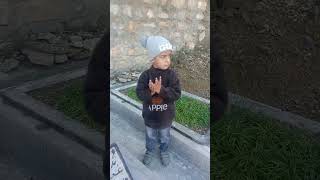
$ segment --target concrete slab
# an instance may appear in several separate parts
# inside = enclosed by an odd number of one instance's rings
[[[210,169],[210,147],[203,145],[198,144],[186,137],[182,135],[178,132],[176,130],[172,129],[171,133],[172,137],[172,146],[171,144],[172,151],[178,154],[185,159],[194,164],[200,169],[209,173]],[[110,95],[110,111],[116,114],[121,114],[122,119],[125,119],[130,125],[138,130],[138,131],[143,132],[145,127],[141,114],[141,110],[132,106],[132,105],[113,95]]]
[[[32,179],[36,180],[43,179],[52,180],[59,179],[63,180],[76,179],[103,179],[102,166],[102,159],[101,155],[97,154],[75,141],[58,132],[45,124],[2,102],[2,98],[0,98],[0,129],[1,133],[0,140],[2,142],[0,145],[0,167],[0,179]]]
[[[200,169],[194,164],[190,162],[183,157],[178,153],[175,152],[174,149],[170,149],[171,160],[171,164],[167,167],[162,166],[160,160],[159,153],[155,158],[152,164],[148,167],[142,165],[140,172],[144,172],[147,167],[153,174],[158,174],[160,179],[168,179],[172,180],[181,179],[195,179],[200,180],[209,179],[209,172]],[[145,152],[144,131],[141,131],[132,126],[120,115],[116,114],[111,111],[110,117],[111,121],[110,126],[111,132],[110,136],[111,140],[117,142],[117,144],[120,144],[134,156],[134,159],[139,160],[140,164],[142,160],[144,152]]]
[[[285,123],[289,125],[290,126],[299,128],[307,130],[311,132],[317,136],[320,136],[320,124],[319,122],[308,119],[296,114],[292,113],[264,104],[260,102],[255,101],[235,94],[229,93],[231,104],[235,105],[242,108],[248,109],[252,111],[257,113],[261,113],[265,115]]]

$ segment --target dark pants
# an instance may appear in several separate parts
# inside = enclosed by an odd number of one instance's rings
[[[164,152],[168,150],[169,145],[170,141],[170,131],[171,127],[166,128],[162,129],[154,129],[147,126],[146,127],[146,147],[147,151],[154,152],[156,146],[159,141],[160,141],[160,152]]]

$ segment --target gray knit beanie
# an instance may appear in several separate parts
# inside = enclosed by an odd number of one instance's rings
[[[151,60],[162,52],[168,50],[169,50],[173,51],[173,47],[171,43],[168,40],[161,36],[144,36],[140,38],[141,45],[145,48],[146,48],[148,52],[148,56],[150,60]]]

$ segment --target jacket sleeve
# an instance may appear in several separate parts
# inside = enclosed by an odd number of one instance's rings
[[[136,88],[136,93],[138,98],[142,101],[146,103],[150,103],[152,98],[150,89],[149,88],[148,83],[149,81],[146,73],[145,72],[141,74],[138,80]]]
[[[168,101],[177,101],[181,96],[181,89],[180,82],[175,71],[172,71],[172,74],[170,78],[169,86],[168,87],[164,87],[162,84],[159,95],[164,99]]]
[[[109,43],[108,36],[104,35],[97,44],[93,52],[89,63],[85,81],[84,86],[84,99],[85,107],[89,115],[97,122],[104,124],[106,123],[108,114],[107,109],[107,101],[108,101],[107,97],[108,93],[107,82],[107,60],[108,62],[107,55],[107,51],[109,48],[107,47]]]
[[[213,64],[213,118],[214,122],[218,121],[221,118],[225,111],[228,103],[228,95],[225,82],[224,77],[223,67],[221,63],[221,58],[220,54],[217,50],[217,46],[214,46],[213,49],[213,59],[214,57]],[[216,45],[217,43],[218,42],[213,43]]]

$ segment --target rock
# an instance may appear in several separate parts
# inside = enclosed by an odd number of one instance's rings
[[[196,19],[201,20],[205,17],[204,16],[202,13],[198,13],[196,16]]]
[[[81,48],[84,46],[82,41],[76,41],[78,42],[73,42],[71,45],[72,47]]]
[[[85,50],[83,51],[75,51],[71,53],[68,54],[68,58],[72,60],[78,61],[80,60],[84,60],[90,58],[90,56],[91,56],[89,51]]]
[[[71,46],[78,48],[82,48],[83,47],[83,43],[82,38],[81,36],[70,36],[69,39],[71,43]]]
[[[118,76],[118,81],[122,83],[128,82],[127,81],[127,79],[119,77]]]
[[[69,39],[71,43],[80,42],[78,41],[83,41],[82,37],[81,36],[77,36],[73,35],[74,36],[70,36]]]
[[[5,55],[9,53],[14,51],[15,47],[14,49],[14,43],[12,42],[3,42],[5,43],[0,43],[0,55]]]
[[[4,61],[0,62],[0,71],[4,73],[6,73],[14,69],[19,66],[19,61],[15,59],[11,58],[7,59],[4,59]]]
[[[111,4],[110,6],[110,10],[111,14],[116,15],[118,14],[119,10],[119,6],[115,4]]]
[[[303,40],[303,44],[304,48],[309,49],[314,49],[315,45],[314,40],[309,36],[306,35],[302,38],[305,38]]]
[[[183,7],[185,3],[185,0],[174,0],[173,2],[172,0],[172,4],[175,8],[179,9]]]
[[[54,57],[54,61],[57,65],[58,64],[64,63],[68,61],[68,59],[67,55],[55,55]]]
[[[203,32],[199,35],[199,39],[200,43],[204,38],[205,36],[205,32]]]
[[[19,52],[15,52],[12,57],[17,60],[21,62],[21,61],[25,60],[25,56]]]
[[[162,19],[168,19],[169,17],[170,16],[166,13],[162,13],[164,12],[161,13],[157,16]]]
[[[34,41],[30,41],[25,43],[26,47],[31,50],[43,53],[52,54],[64,54],[68,53],[68,49],[69,45],[66,43],[54,44],[50,44],[43,42]]]
[[[147,13],[147,17],[149,18],[153,18],[154,16],[154,15],[152,11],[152,10],[149,9]]]
[[[40,40],[47,40],[49,42],[56,38],[57,38],[54,34],[50,33],[40,33],[37,35],[37,39]]]
[[[93,51],[93,50],[95,47],[97,43],[100,39],[101,38],[94,38],[92,39],[88,39],[84,41],[84,48],[88,50]]]
[[[53,65],[54,63],[54,55],[40,52],[32,50],[33,49],[25,49],[24,48],[23,53],[27,55],[31,63],[40,65],[49,66]]]
[[[115,80],[110,80],[112,81],[109,83],[114,84],[117,82]]]
[[[128,75],[130,74],[127,72],[122,72],[121,75],[129,76]]]
[[[241,14],[242,17],[247,25],[250,25],[251,23],[251,21],[247,12],[246,11],[242,11]]]

